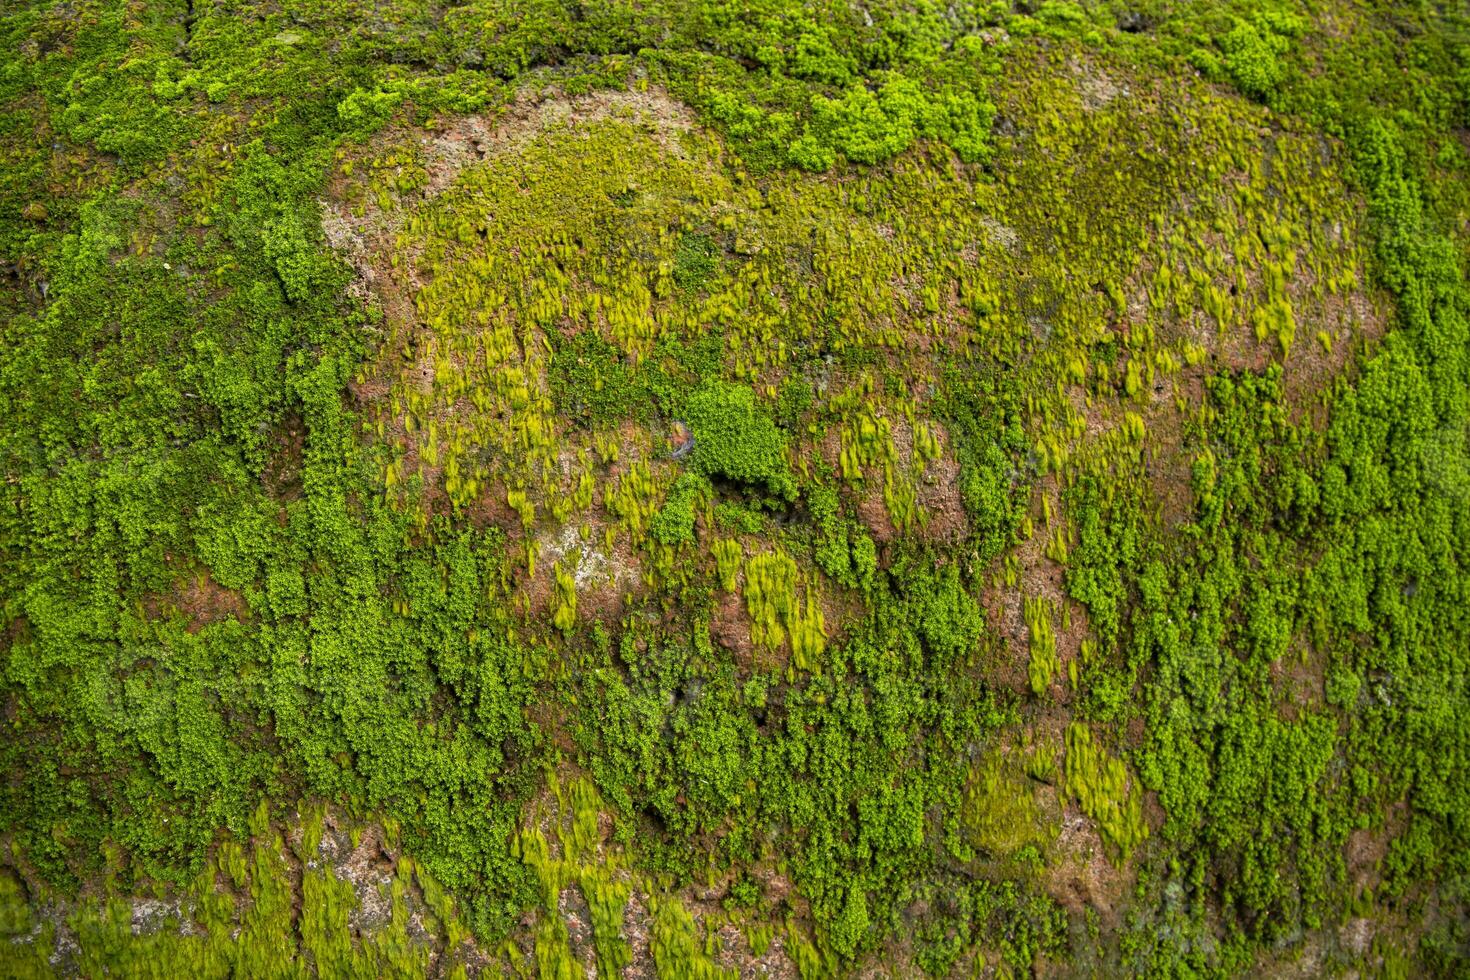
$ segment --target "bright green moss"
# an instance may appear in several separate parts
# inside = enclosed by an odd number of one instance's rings
[[[788,462],[786,437],[756,403],[754,392],[748,387],[719,383],[706,384],[690,397],[684,411],[695,441],[690,462],[706,474],[761,488],[777,497],[790,500],[795,495],[796,486]]]
[[[694,540],[696,506],[709,497],[710,491],[707,481],[695,474],[685,473],[675,482],[664,505],[650,522],[650,532],[654,538],[666,545],[688,544]]]

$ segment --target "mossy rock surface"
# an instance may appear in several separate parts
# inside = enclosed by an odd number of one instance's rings
[[[727,976],[1457,974],[1468,957],[1470,538],[1470,236],[1470,19],[1452,5],[1211,3],[567,2],[186,3],[20,0],[0,14],[0,760],[0,975]]]

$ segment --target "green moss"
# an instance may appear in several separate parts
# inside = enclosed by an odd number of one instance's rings
[[[711,492],[707,481],[695,474],[685,473],[676,480],[664,505],[650,522],[650,532],[655,539],[666,545],[678,545],[694,541],[695,507],[708,498]]]
[[[796,486],[787,457],[787,441],[785,436],[756,404],[754,392],[749,387],[711,382],[692,394],[683,412],[695,438],[691,462],[707,475],[720,477],[761,488],[780,498],[791,499],[795,496]]]
[[[675,283],[680,289],[688,291],[700,289],[717,270],[719,254],[714,242],[707,235],[695,233],[682,236],[675,249],[672,276]]]
[[[1108,755],[1106,749],[1096,744],[1089,729],[1081,723],[1073,723],[1066,732],[1066,758],[1064,788],[1087,814],[1097,821],[1103,837],[1119,861],[1126,861],[1131,851],[1147,837],[1148,829],[1142,817],[1141,795],[1136,786],[1130,786],[1126,768],[1121,761]]]
[[[1051,838],[1031,788],[1009,760],[995,755],[978,766],[967,789],[961,815],[966,841],[991,859],[1007,861],[1021,853],[1024,848],[1045,846]]]
[[[466,935],[508,971],[577,972],[570,934],[546,894],[582,890],[600,972],[632,966],[622,913],[635,891],[659,903],[656,965],[672,975],[714,970],[722,904],[761,945],[790,908],[784,947],[804,976],[857,972],[911,949],[895,970],[1221,975],[1267,970],[1311,943],[1325,971],[1450,973],[1465,937],[1466,432],[1466,21],[1453,7],[1029,4],[467,4],[192,5],[184,12],[80,0],[15,4],[0,20],[0,456],[0,700],[7,706],[0,836],[0,974],[44,972],[69,906],[82,973],[420,975],[434,945],[436,970],[454,974]],[[385,817],[384,832],[413,859],[382,895],[387,920],[348,942],[354,894],[329,868],[290,869],[312,850],[324,798]],[[1045,893],[1074,859],[1035,828],[1058,778],[1063,802],[1096,826],[1130,882],[1101,917],[1067,913]],[[179,896],[178,922],[134,936],[131,896]],[[1355,959],[1325,937],[1349,916],[1377,923],[1377,944]],[[1001,764],[998,746],[1050,745],[1061,726],[1066,756]],[[269,813],[308,814],[289,852]],[[1387,849],[1376,870],[1348,864],[1366,837]],[[545,771],[589,774],[547,789]]]

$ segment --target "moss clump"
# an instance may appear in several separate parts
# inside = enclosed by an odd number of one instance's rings
[[[977,766],[966,790],[961,812],[961,820],[966,840],[988,857],[998,860],[1010,859],[1027,847],[1035,849],[1044,846],[1051,836],[1031,789],[1023,775],[1009,759],[996,754]]]
[[[707,480],[697,474],[685,473],[676,480],[663,507],[652,518],[649,527],[651,536],[661,543],[670,546],[690,543],[694,540],[696,505],[709,497],[711,491]]]
[[[757,405],[754,391],[746,386],[721,382],[709,382],[689,398],[685,413],[695,441],[691,461],[702,473],[763,489],[787,502],[796,498],[796,483],[787,458],[787,438]]]
[[[681,237],[675,250],[672,277],[676,285],[683,291],[693,291],[702,287],[717,270],[719,255],[718,248],[708,235],[700,233],[691,233]]]
[[[1136,784],[1131,785],[1126,765],[1093,740],[1090,728],[1082,722],[1072,722],[1066,733],[1066,752],[1064,788],[1068,795],[1076,799],[1084,812],[1097,821],[1104,839],[1112,848],[1116,861],[1126,861],[1132,850],[1148,837],[1148,827],[1142,816],[1141,792]]]

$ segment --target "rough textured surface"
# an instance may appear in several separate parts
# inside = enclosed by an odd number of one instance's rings
[[[499,0],[228,4],[18,0],[0,13],[0,869],[0,975],[636,977],[1458,975],[1467,958],[1470,588],[1470,333],[1464,264],[1470,217],[1470,24],[1454,4],[1240,2],[964,4]]]

